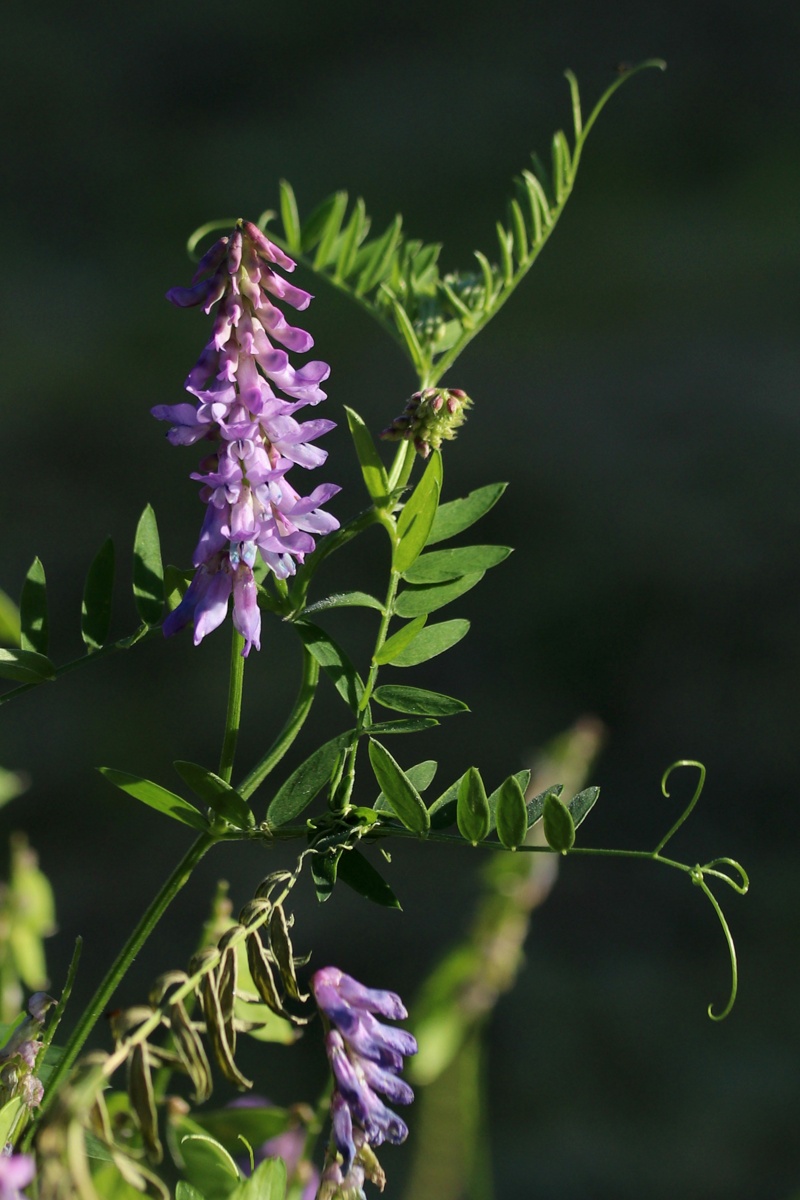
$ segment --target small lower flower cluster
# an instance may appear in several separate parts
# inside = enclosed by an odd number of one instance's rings
[[[197,402],[154,406],[153,415],[172,424],[167,436],[173,445],[189,445],[205,439],[217,445],[191,477],[202,484],[201,497],[208,507],[193,561],[197,571],[179,606],[164,620],[164,634],[170,636],[193,620],[195,645],[224,620],[232,595],[234,626],[245,639],[244,655],[260,647],[260,618],[254,569],[258,555],[279,580],[291,575],[315,547],[315,537],[338,528],[338,521],[321,508],[340,488],[323,483],[303,498],[285,478],[293,464],[309,469],[321,465],[328,455],[311,443],[335,426],[324,418],[298,424],[293,414],[306,405],[316,405],[326,397],[319,385],[330,373],[327,363],[312,360],[298,370],[290,365],[287,350],[305,352],[313,346],[312,336],[288,323],[272,297],[303,311],[313,297],[290,284],[274,268],[294,271],[295,263],[250,222],[240,220],[230,236],[221,237],[200,261],[191,288],[171,288],[166,297],[179,307],[202,306],[207,315],[219,301],[212,337],[186,379],[185,388]]]
[[[394,992],[368,988],[335,967],[326,967],[315,973],[311,985],[326,1026],[326,1047],[335,1085],[331,1106],[332,1140],[323,1171],[318,1200],[364,1200],[363,1184],[367,1178],[382,1190],[385,1178],[372,1148],[386,1141],[397,1145],[407,1138],[408,1126],[379,1098],[378,1092],[394,1103],[409,1104],[413,1099],[412,1089],[399,1076],[404,1057],[417,1052],[416,1040],[407,1031],[390,1027],[377,1020],[375,1014],[395,1020],[407,1018],[407,1010]]]

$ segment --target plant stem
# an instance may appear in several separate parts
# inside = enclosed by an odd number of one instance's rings
[[[319,665],[305,647],[303,653],[303,672],[300,689],[293,708],[283,728],[265,756],[256,764],[237,788],[240,795],[246,799],[251,795],[281,759],[293,743],[305,721],[314,699],[319,676]]]
[[[218,773],[221,778],[230,783],[233,771],[233,765],[241,720],[242,696],[245,660],[242,654],[245,639],[234,629],[232,633],[229,687],[225,723],[225,729]]]
[[[70,1037],[61,1059],[50,1077],[39,1115],[44,1113],[56,1097],[59,1085],[71,1067],[93,1028],[134,959],[172,901],[188,880],[194,868],[218,838],[210,833],[203,833],[193,844],[168,878],[141,918],[98,988]]]

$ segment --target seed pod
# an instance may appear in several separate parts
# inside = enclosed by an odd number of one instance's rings
[[[170,1006],[168,1015],[173,1039],[182,1064],[190,1078],[195,1092],[194,1098],[198,1104],[208,1099],[212,1091],[212,1082],[210,1065],[199,1033],[191,1021],[182,1001],[177,1001]]]
[[[253,924],[264,918],[264,915],[269,913],[271,906],[270,902],[263,898],[255,898],[246,903],[239,914],[239,921],[241,925],[248,927]]]
[[[201,984],[201,996],[208,1037],[215,1057],[222,1072],[229,1081],[242,1088],[252,1088],[252,1083],[239,1070],[234,1061],[226,1033],[226,1022],[220,1004],[216,973],[212,970],[205,975]]]
[[[128,1091],[132,1107],[139,1125],[145,1147],[150,1158],[155,1162],[160,1162],[163,1157],[163,1150],[158,1134],[158,1124],[154,1093],[150,1069],[143,1046],[141,1043],[134,1046],[128,1060]]]
[[[308,1000],[309,996],[300,992],[295,971],[295,967],[292,944],[288,932],[288,924],[282,906],[276,905],[273,909],[269,923],[270,947],[278,967],[284,987],[288,995],[297,1000],[304,1001]]]
[[[226,949],[223,954],[217,973],[217,982],[220,1007],[225,1024],[225,1030],[231,1054],[235,1054],[236,1046],[236,1034],[234,1024],[234,1007],[238,969],[237,953],[235,947]]]
[[[255,893],[256,898],[263,899],[268,899],[275,887],[282,883],[286,882],[292,878],[292,872],[285,870],[277,870],[266,877],[258,886]]]
[[[178,970],[171,970],[159,976],[154,982],[151,988],[148,999],[154,1008],[159,1006],[163,1001],[166,994],[172,987],[181,985],[187,981],[188,977],[185,972]]]

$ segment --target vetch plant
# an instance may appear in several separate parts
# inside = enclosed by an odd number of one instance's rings
[[[189,568],[163,566],[155,514],[146,506],[135,535],[133,592],[140,623],[127,637],[109,640],[115,553],[110,541],[99,550],[86,581],[81,618],[84,654],[58,666],[49,657],[45,570],[37,557],[23,585],[17,643],[0,652],[0,674],[14,683],[0,703],[148,639],[191,628],[196,646],[231,615],[233,627],[226,714],[217,763],[175,762],[177,781],[155,782],[132,771],[135,761],[100,768],[109,784],[194,832],[194,842],[156,895],[81,1014],[68,1005],[79,949],[57,1003],[38,989],[43,970],[42,940],[54,923],[47,884],[35,864],[11,882],[1,906],[3,990],[19,1008],[20,983],[36,989],[25,1014],[8,1024],[0,1061],[1,1196],[130,1200],[141,1194],[177,1200],[358,1200],[386,1180],[375,1149],[406,1141],[407,1123],[395,1110],[415,1099],[404,1069],[425,1101],[446,1067],[475,1050],[487,1012],[515,979],[530,913],[550,890],[558,861],[588,855],[649,860],[686,876],[709,900],[723,930],[732,969],[729,996],[711,1018],[727,1016],[737,995],[737,961],[729,926],[712,886],[721,881],[742,895],[749,884],[743,867],[726,857],[689,865],[664,853],[701,795],[706,771],[700,762],[680,759],[664,772],[663,795],[678,769],[698,775],[692,799],[651,851],[583,845],[581,826],[598,800],[599,788],[585,783],[601,734],[585,722],[535,771],[465,762],[459,777],[433,788],[437,762],[416,760],[401,736],[424,732],[467,710],[464,700],[404,682],[405,672],[452,649],[470,630],[466,619],[438,615],[506,560],[511,548],[472,541],[469,531],[501,500],[506,484],[481,482],[466,497],[446,498],[444,460],[473,403],[466,388],[441,384],[462,351],[509,299],[547,242],[570,195],[588,134],[613,92],[656,59],[618,76],[583,122],[577,82],[568,72],[574,138],[556,132],[549,172],[538,160],[516,180],[506,222],[497,224],[497,259],[476,251],[474,270],[441,273],[438,247],[405,237],[399,216],[383,233],[373,234],[363,201],[336,192],[303,221],[290,185],[281,183],[280,212],[208,224],[190,238],[190,252],[219,234],[199,260],[192,283],[167,293],[178,308],[200,306],[213,320],[210,337],[185,382],[190,399],[152,409],[173,445],[201,452],[192,474],[206,511]],[[451,849],[489,853],[473,930],[426,981],[409,1030],[405,1006],[376,962],[375,977],[360,983],[318,948],[310,978],[306,930],[298,941],[290,905],[294,888],[310,885],[322,903],[341,885],[384,908],[399,908],[404,879],[389,881],[370,853],[398,839],[424,841],[439,873]],[[297,418],[326,399],[327,362],[301,359],[314,345],[310,333],[288,322],[285,307],[305,312],[312,296],[286,279],[298,263],[369,313],[407,354],[419,387],[395,417],[344,410],[366,495],[341,499],[352,515],[341,523],[324,508],[340,489],[334,482],[304,487],[302,474],[327,460],[317,441],[334,427],[330,417]],[[223,890],[215,897],[198,949],[187,964],[168,965],[139,1005],[115,1009],[114,996],[129,966],[201,858],[221,842],[269,844],[281,862],[235,909]],[[236,763],[244,671],[263,671],[258,653],[275,618],[294,631],[302,667],[301,689],[271,743],[244,770]],[[279,1080],[245,1076],[238,1053],[243,1037],[290,1046],[301,1036],[316,1038],[330,1066],[330,1083],[314,1104],[293,1094],[289,1067]],[[374,525],[386,536],[391,561],[384,593],[316,591],[328,559]],[[340,719],[326,740],[289,771],[282,767],[315,702],[320,670],[334,683]],[[362,608],[375,633],[369,658],[358,665],[325,628],[325,612],[342,607]],[[251,1088],[280,1100],[212,1106],[216,1075],[248,1096]],[[109,1013],[111,1048],[86,1055],[85,1041],[102,1013]],[[38,911],[15,903],[23,883],[37,892]]]

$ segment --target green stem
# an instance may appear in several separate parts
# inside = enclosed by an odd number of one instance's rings
[[[303,653],[303,672],[300,689],[293,708],[283,728],[266,754],[252,769],[236,789],[245,800],[251,795],[287,752],[300,731],[307,717],[314,699],[319,676],[319,665],[305,647]]]
[[[62,1057],[50,1077],[39,1115],[45,1112],[56,1097],[59,1085],[70,1069],[97,1021],[107,1007],[112,996],[136,956],[172,901],[188,880],[194,868],[218,838],[210,833],[204,833],[194,843],[168,878],[141,918],[95,993],[68,1041]]]
[[[229,685],[224,735],[218,774],[225,782],[230,783],[233,771],[233,765],[241,720],[242,696],[245,660],[242,654],[245,639],[234,629],[232,633]]]

